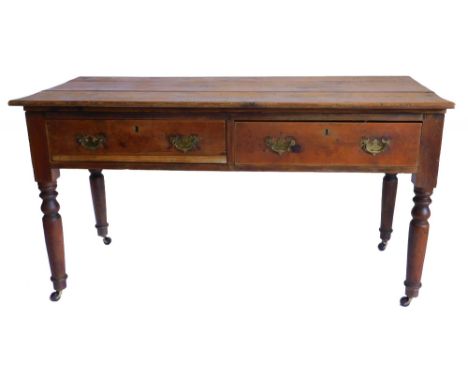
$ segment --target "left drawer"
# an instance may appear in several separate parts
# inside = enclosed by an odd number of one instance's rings
[[[55,119],[47,121],[47,134],[51,162],[55,163],[78,162],[123,162],[164,163],[226,163],[226,137],[224,120],[210,120],[116,119]]]

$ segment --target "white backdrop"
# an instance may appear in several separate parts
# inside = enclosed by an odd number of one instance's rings
[[[0,240],[0,381],[6,381],[335,381],[391,381],[428,380],[467,381],[466,348],[468,341],[468,277],[465,148],[468,137],[466,27],[465,1],[264,1],[87,1],[13,1],[0,2],[0,62],[1,199]],[[458,105],[447,113],[439,181],[433,196],[431,231],[420,297],[405,309],[397,304],[404,291],[407,233],[413,194],[409,175],[401,175],[392,238],[385,253],[378,252],[381,174],[150,172],[105,171],[112,244],[107,248],[96,235],[86,170],[63,170],[58,189],[64,226],[69,286],[58,304],[47,300],[52,289],[41,224],[40,199],[33,178],[23,111],[6,106],[8,100],[56,85],[80,75],[174,76],[299,75],[409,75]]]

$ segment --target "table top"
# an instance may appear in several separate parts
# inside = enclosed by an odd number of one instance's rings
[[[454,107],[454,103],[443,99],[411,78],[404,76],[375,76],[373,77],[79,77],[63,84],[24,98],[16,99],[9,102],[10,106],[41,107],[115,107],[168,108],[264,108],[329,109],[429,110],[443,110]]]

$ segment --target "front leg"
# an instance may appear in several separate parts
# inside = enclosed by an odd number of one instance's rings
[[[58,194],[56,190],[57,184],[54,180],[54,182],[38,183],[40,191],[40,196],[43,201],[41,207],[43,214],[43,226],[52,277],[51,278],[55,290],[49,298],[53,301],[57,301],[60,299],[62,290],[66,288],[66,283],[67,275],[65,269],[65,265],[64,244],[62,222],[59,212],[60,206],[56,199]]]
[[[413,298],[418,296],[419,290],[421,286],[421,279],[429,231],[429,224],[428,220],[431,214],[429,206],[431,202],[432,189],[414,188],[415,196],[413,200],[415,204],[412,210],[412,219],[410,223],[408,243],[407,262],[407,267],[405,285],[406,296],[401,298],[400,303],[403,306],[408,306]]]
[[[414,207],[412,210],[412,219],[410,224],[408,242],[407,265],[405,288],[406,295],[400,301],[401,306],[408,306],[413,298],[418,296],[421,285],[421,278],[423,267],[429,230],[429,224],[431,196],[433,190],[437,184],[439,161],[442,138],[444,119],[444,114],[440,113],[433,114],[429,113],[424,115],[421,131],[421,137],[419,151],[419,162],[417,172],[412,175],[412,179],[415,194],[414,201]]]

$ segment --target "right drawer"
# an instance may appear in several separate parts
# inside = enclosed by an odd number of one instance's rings
[[[259,122],[248,121],[235,123],[235,160],[237,165],[264,165],[273,166],[277,165],[300,166],[360,167],[365,168],[380,166],[416,167],[418,162],[421,127],[421,123],[417,122],[282,122]]]

